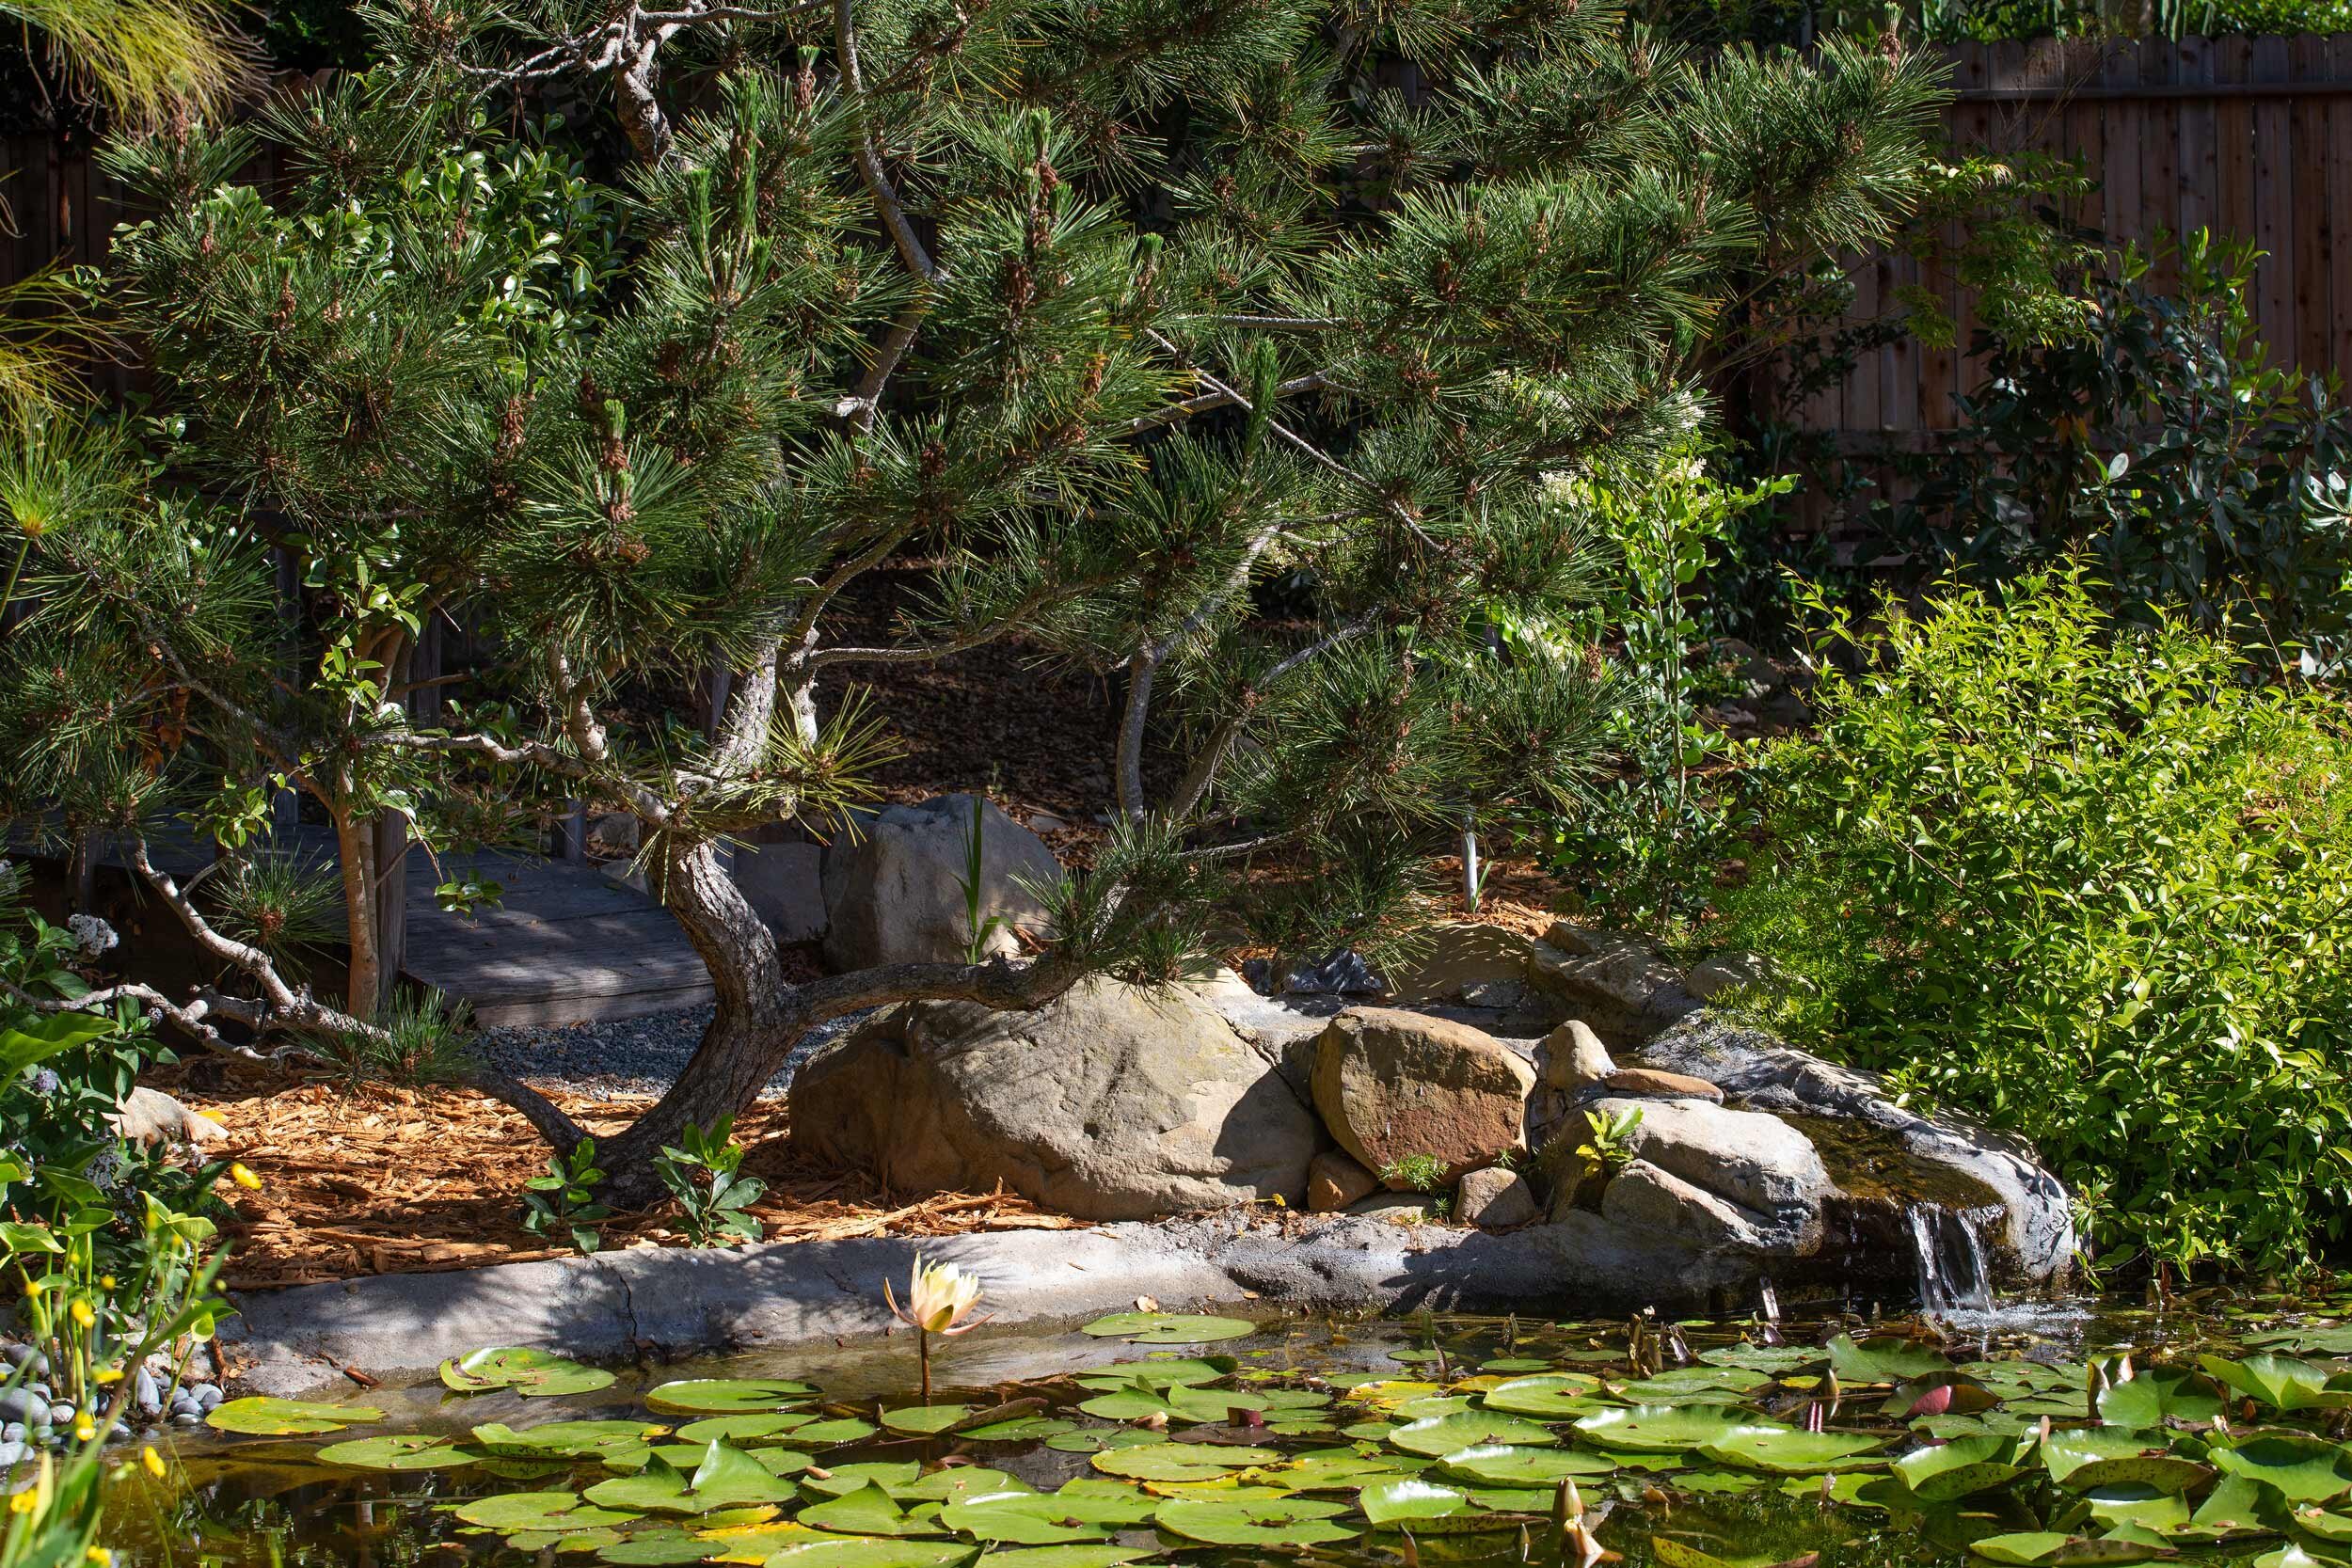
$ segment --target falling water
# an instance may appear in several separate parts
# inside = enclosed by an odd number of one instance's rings
[[[1905,1212],[1914,1243],[1918,1292],[1923,1312],[1947,1320],[1965,1315],[1980,1318],[1991,1315],[1994,1306],[1990,1269],[1974,1217],[1965,1212],[1947,1211],[1934,1204],[1914,1204]]]

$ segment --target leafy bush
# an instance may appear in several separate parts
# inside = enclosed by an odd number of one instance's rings
[[[2087,330],[2059,341],[2000,333],[1979,341],[1990,367],[1987,384],[1961,402],[1964,434],[1926,466],[1915,498],[1873,510],[1891,545],[1999,578],[2074,555],[2094,560],[2115,603],[2137,614],[2148,604],[2178,604],[2206,630],[2232,624],[2278,642],[2309,644],[2316,660],[2341,658],[2352,603],[2352,420],[2315,377],[2270,368],[2249,309],[2255,252],[2249,245],[2215,241],[2201,230],[2180,243],[2178,291],[2161,295],[2149,285],[2150,258],[2134,247],[2083,275]]]
[[[2208,1259],[2255,1269],[2296,1265],[2344,1235],[2352,1196],[2352,1092],[2345,1084],[2352,982],[2344,915],[2352,909],[2352,747],[2340,708],[2312,689],[2253,684],[2230,644],[2165,615],[2148,627],[2122,624],[2074,570],[2021,579],[2005,600],[1974,589],[1949,589],[1915,619],[1892,611],[1867,641],[1837,623],[1819,640],[1820,731],[1768,750],[1760,765],[1772,841],[1747,885],[1725,896],[1723,941],[1764,954],[1774,977],[1741,1006],[1795,1038],[1889,1070],[1898,1090],[1962,1107],[2031,1140],[2086,1201],[2095,1239],[2184,1264]],[[1840,669],[1835,654],[1862,658],[1862,673]]]
[[[583,1139],[567,1154],[551,1154],[545,1174],[526,1180],[522,1227],[532,1234],[550,1239],[561,1232],[580,1256],[594,1255],[601,1246],[600,1223],[612,1215],[610,1207],[596,1200],[596,1189],[608,1174],[596,1166],[595,1140]]]
[[[765,1194],[765,1183],[758,1179],[739,1174],[747,1150],[732,1140],[733,1116],[723,1116],[707,1131],[690,1123],[683,1130],[678,1146],[664,1145],[652,1163],[657,1176],[678,1206],[680,1222],[691,1244],[698,1247],[724,1245],[731,1240],[757,1242],[763,1234],[757,1218],[747,1211]]]

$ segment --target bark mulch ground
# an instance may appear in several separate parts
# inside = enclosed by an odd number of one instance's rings
[[[518,1114],[488,1098],[463,1088],[359,1088],[258,1070],[207,1092],[159,1075],[159,1084],[225,1127],[230,1136],[210,1152],[246,1164],[263,1182],[257,1192],[220,1184],[235,1214],[223,1227],[233,1249],[225,1282],[232,1289],[250,1290],[340,1280],[360,1275],[433,1272],[563,1256],[520,1226],[522,1183],[544,1169],[548,1150]],[[912,1201],[895,1198],[866,1178],[814,1169],[794,1157],[786,1140],[784,1103],[765,1101],[739,1120],[736,1136],[751,1149],[745,1169],[769,1182],[768,1194],[754,1209],[770,1241],[819,1241],[866,1236],[938,1236],[978,1230],[1079,1227],[1082,1223],[1043,1212],[1012,1193],[932,1195]],[[605,1248],[687,1245],[667,1213],[617,1215],[604,1226]],[[592,1132],[615,1133],[652,1101],[555,1096]]]

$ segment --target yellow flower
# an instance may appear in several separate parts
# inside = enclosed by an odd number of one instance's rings
[[[120,1368],[105,1368],[93,1374],[93,1381],[101,1386],[110,1386],[121,1382],[125,1374]]]
[[[235,1183],[248,1190],[259,1190],[262,1184],[261,1179],[249,1168],[241,1163],[232,1163],[229,1168],[229,1175]]]
[[[9,1512],[13,1514],[24,1514],[31,1513],[38,1504],[38,1494],[30,1488],[11,1495],[8,1498]]]
[[[153,1445],[148,1445],[143,1448],[141,1455],[141,1463],[151,1475],[159,1480],[165,1479],[167,1473],[166,1466]]]
[[[77,1298],[72,1304],[70,1310],[73,1321],[80,1326],[86,1329],[92,1327],[95,1323],[95,1314],[87,1300]]]
[[[90,1441],[95,1437],[97,1430],[94,1420],[88,1415],[77,1415],[74,1425],[74,1431],[77,1440],[86,1443]]]
[[[109,1568],[113,1561],[112,1553],[106,1548],[94,1544],[87,1548],[86,1560],[95,1568]]]
[[[885,1302],[899,1320],[927,1333],[957,1334],[977,1326],[977,1321],[962,1323],[981,1295],[981,1283],[976,1275],[964,1273],[957,1264],[929,1264],[918,1257],[914,1263],[910,1285],[910,1300],[903,1308],[896,1302],[885,1281]]]
[[[24,1285],[24,1294],[30,1298],[37,1298],[42,1294],[44,1288],[43,1282],[36,1278],[26,1278]]]
[[[117,1281],[114,1275],[109,1275],[101,1276],[98,1282],[101,1289],[111,1293],[117,1287]]]

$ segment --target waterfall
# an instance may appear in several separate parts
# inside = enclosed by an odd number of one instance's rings
[[[1980,1316],[1992,1313],[1994,1303],[1990,1271],[1975,1218],[1966,1212],[1947,1211],[1938,1205],[1915,1202],[1905,1211],[1913,1241],[1918,1292],[1922,1311],[1932,1317],[1950,1318],[1963,1313]]]

